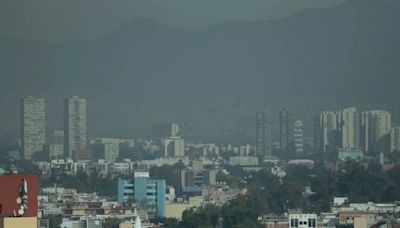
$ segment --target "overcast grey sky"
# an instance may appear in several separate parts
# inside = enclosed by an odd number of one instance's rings
[[[342,3],[347,0],[0,0],[0,37],[7,37],[40,40],[94,40],[137,18],[143,17],[151,18],[169,25],[184,29],[193,29],[202,28],[226,20],[254,21],[278,18],[287,16],[304,9],[320,7],[329,7]]]

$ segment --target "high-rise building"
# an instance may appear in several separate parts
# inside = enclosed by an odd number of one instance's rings
[[[164,156],[167,157],[181,157],[185,156],[184,151],[184,139],[183,139],[179,137],[171,137],[163,139],[162,138],[162,143],[164,146]]]
[[[360,127],[359,118],[359,114],[356,109],[357,108],[352,107],[350,108],[343,109],[341,114],[342,136],[342,148],[355,149],[359,149],[360,147],[359,132],[360,130],[359,125]]]
[[[296,153],[303,153],[304,151],[304,143],[303,126],[303,121],[301,120],[296,120],[294,123],[293,133],[294,143],[294,148]]]
[[[318,150],[322,153],[325,153],[333,151],[337,148],[341,146],[341,136],[340,138],[341,123],[340,125],[341,116],[340,112],[325,111],[320,114],[317,121],[317,138],[316,142],[319,146]]]
[[[391,152],[396,151],[400,151],[400,127],[393,127],[391,130],[390,136],[391,140],[391,146],[390,150]]]
[[[87,145],[86,142],[87,138],[86,137],[86,100],[77,96],[72,96],[72,97],[65,99],[65,108],[64,115],[65,113],[64,119],[65,123],[64,127],[65,137],[64,147],[65,146],[64,152],[66,153],[66,157],[73,158],[73,152],[81,149],[85,149]]]
[[[291,129],[290,124],[289,113],[286,109],[282,109],[280,112],[279,119],[279,123],[280,129],[279,133],[280,143],[280,151],[283,152],[287,152],[288,147],[291,141]]]
[[[45,108],[45,100],[41,98],[38,98],[30,96],[22,100],[21,105],[22,112],[21,113],[21,125],[22,145],[23,155],[25,159],[32,159],[33,154],[37,152],[42,151],[46,140],[46,131]]]
[[[130,201],[135,202],[142,208],[146,210],[150,217],[165,217],[166,189],[166,185],[165,180],[154,180],[149,178],[149,172],[135,172],[133,180],[118,180],[118,202],[122,203],[126,203]]]
[[[382,110],[373,110],[367,111],[362,113],[361,118],[361,128],[360,139],[361,145],[365,153],[368,152],[374,152],[378,153],[382,152],[386,153],[390,151],[390,141],[391,119],[391,115],[389,112]]]
[[[51,143],[49,145],[48,150],[50,159],[59,159],[64,157],[64,131],[62,130],[57,130],[55,131],[54,131],[51,139]]]
[[[258,156],[270,156],[271,154],[272,147],[271,130],[271,115],[269,111],[265,110],[258,110],[256,113],[256,152]]]

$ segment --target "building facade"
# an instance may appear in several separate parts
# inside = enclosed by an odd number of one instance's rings
[[[390,136],[391,138],[391,152],[396,151],[400,151],[400,127],[393,127],[391,130]]]
[[[341,117],[340,112],[326,111],[320,114],[318,118],[318,128],[316,129],[318,136],[316,141],[319,140],[318,144],[319,146],[318,151],[322,153],[326,153],[331,152],[336,150],[336,148],[341,146],[341,140],[340,133],[341,127],[340,123]]]
[[[30,160],[35,153],[43,150],[43,148],[46,142],[46,128],[45,105],[45,100],[41,98],[31,97],[32,96],[22,99],[21,106],[22,111],[21,114],[21,122],[22,150],[24,158]]]
[[[280,151],[283,152],[287,152],[289,144],[290,144],[291,140],[290,135],[291,137],[291,128],[290,124],[289,113],[286,109],[282,109],[279,114],[279,133],[280,147]]]
[[[64,145],[65,149],[64,150],[66,157],[73,158],[73,152],[82,149],[86,149],[87,144],[86,131],[86,100],[77,96],[72,96],[72,97],[65,99],[64,122],[65,120],[64,126],[65,140]]]
[[[294,145],[295,153],[300,153],[300,154],[304,152],[304,142],[303,125],[303,121],[301,120],[297,120],[294,122],[293,135],[294,141]]]
[[[118,202],[122,203],[126,203],[132,201],[136,202],[140,208],[144,208],[151,217],[165,217],[166,191],[166,185],[165,180],[154,180],[149,178],[149,172],[135,172],[133,180],[118,180]]]
[[[347,108],[343,110],[342,111],[341,117],[342,133],[342,148],[357,149],[360,147],[359,132],[359,115],[356,109],[357,108],[351,107],[353,108]]]
[[[367,111],[362,113],[361,118],[361,132],[360,136],[361,142],[362,147],[365,153],[370,152],[376,152],[374,153],[384,152],[386,153],[390,151],[390,142],[391,120],[391,115],[389,112],[382,110],[373,110]]]
[[[265,110],[258,110],[256,113],[256,152],[258,156],[270,156],[272,151],[272,146],[271,119],[271,115],[269,111]]]

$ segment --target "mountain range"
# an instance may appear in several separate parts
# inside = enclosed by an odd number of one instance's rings
[[[49,129],[62,128],[62,98],[75,94],[88,98],[89,134],[99,136],[116,136],[133,137],[149,135],[150,123],[175,120],[180,122],[190,138],[230,137],[251,139],[254,132],[254,112],[258,107],[265,106],[275,109],[288,106],[300,117],[311,123],[313,112],[328,108],[359,104],[370,105],[385,104],[392,109],[399,110],[400,93],[400,0],[351,0],[331,8],[309,9],[282,19],[254,22],[227,21],[201,30],[182,30],[145,18],[135,20],[102,38],[91,42],[46,42],[0,38],[0,131],[2,135],[17,135],[19,127],[19,99],[30,94],[47,98]]]

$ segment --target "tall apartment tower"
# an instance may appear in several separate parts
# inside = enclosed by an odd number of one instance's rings
[[[361,118],[361,132],[360,136],[362,148],[363,148],[364,152],[374,152],[379,153],[381,152],[386,153],[390,151],[390,142],[391,120],[391,115],[389,112],[382,110],[373,110],[367,111],[362,113]]]
[[[304,142],[303,125],[303,121],[301,120],[296,120],[294,123],[293,131],[294,147],[296,153],[300,153],[300,154],[304,152]]]
[[[73,158],[73,152],[81,149],[85,149],[87,145],[86,128],[86,100],[77,96],[73,96],[65,99],[64,108],[65,106],[64,115],[64,141],[65,139],[64,145],[65,147],[64,151],[66,157]]]
[[[396,151],[400,151],[400,127],[392,127],[390,137],[391,135],[391,146],[390,150],[391,152]]]
[[[355,149],[359,149],[360,147],[360,138],[359,140],[360,126],[359,115],[356,109],[357,108],[352,107],[350,108],[343,109],[341,114],[342,136],[342,148]]]
[[[271,115],[269,111],[265,110],[258,110],[256,113],[256,151],[258,156],[270,156],[271,154],[272,141],[271,136],[272,138],[271,127]]]
[[[280,112],[279,119],[279,123],[280,131],[279,129],[280,147],[280,151],[283,152],[287,151],[288,147],[289,144],[291,140],[290,138],[291,134],[290,130],[291,130],[290,126],[289,113],[286,109],[282,109]]]
[[[33,154],[39,151],[42,151],[46,140],[46,131],[45,108],[45,99],[39,98],[30,96],[21,100],[21,127],[22,145],[22,149],[24,158],[29,160],[32,159]]]
[[[319,115],[318,120],[318,128],[315,130],[318,131],[318,138],[319,152],[326,153],[332,151],[341,146],[341,142],[340,137],[341,126],[340,122],[341,120],[341,116],[340,112],[324,111]]]

